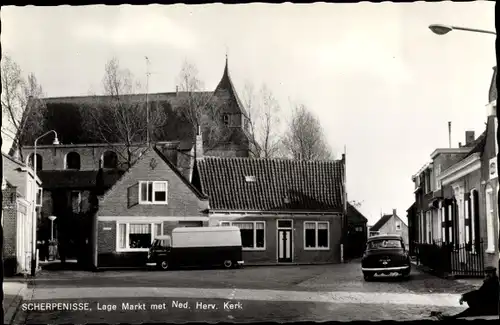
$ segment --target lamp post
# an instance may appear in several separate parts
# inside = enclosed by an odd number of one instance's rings
[[[56,130],[50,130],[42,135],[35,139],[34,145],[33,164],[33,173],[32,198],[32,245],[31,268],[31,275],[35,276],[36,271],[37,251],[37,233],[36,235],[37,227],[36,202],[37,194],[37,146],[38,140],[51,133],[54,133],[55,137],[53,143],[54,145],[58,145],[59,143]]]
[[[469,28],[463,27],[452,26],[437,24],[429,25],[429,29],[434,33],[438,35],[443,35],[448,33],[453,30],[457,30],[464,31],[479,33],[496,35],[496,32],[486,30]],[[500,208],[500,200],[499,193],[497,190],[497,204]],[[500,271],[500,259],[499,257],[497,268],[497,275]],[[496,117],[498,121],[499,116],[498,109],[496,109]],[[497,162],[500,160],[500,154],[497,152]],[[497,141],[499,140],[498,129],[496,132]],[[500,167],[498,163],[497,166],[497,172],[500,172]],[[499,231],[499,239],[497,244],[500,245],[500,228]],[[499,316],[500,314],[500,299],[499,301]],[[500,222],[500,215],[499,220]]]
[[[429,29],[434,33],[438,35],[444,35],[450,32],[451,31],[456,30],[472,32],[479,33],[483,33],[496,35],[496,33],[492,31],[462,27],[446,25],[438,24],[433,24],[429,26]]]
[[[54,216],[50,216],[48,217],[51,222],[51,241],[55,240],[54,239],[54,220],[58,217]]]

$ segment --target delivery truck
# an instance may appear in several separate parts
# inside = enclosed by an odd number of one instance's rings
[[[238,267],[243,265],[241,235],[238,227],[226,226],[219,226],[215,227],[188,227],[174,228],[171,235],[157,236],[148,252],[148,266],[155,266],[164,270],[181,267],[208,266],[223,266],[226,268]]]

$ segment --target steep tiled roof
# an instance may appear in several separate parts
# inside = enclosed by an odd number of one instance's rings
[[[390,219],[393,215],[391,214],[387,215],[385,215],[380,218],[370,229],[370,231],[379,231],[381,227],[385,225]]]
[[[229,104],[229,109],[232,109],[232,111],[237,113],[240,112],[248,118],[248,114],[245,109],[236,91],[232,81],[229,74],[228,59],[226,55],[226,62],[224,71],[223,76],[218,85],[214,93],[216,96],[223,97],[223,93],[227,93],[228,97],[233,99]]]
[[[66,144],[99,143],[103,141],[93,136],[85,130],[81,116],[80,109],[86,105],[95,105],[95,96],[78,96],[76,97],[61,97],[47,98],[43,99],[47,109],[45,114],[44,129],[41,133],[46,130],[57,129],[59,141]],[[177,91],[179,92],[171,92],[148,94],[148,98],[151,107],[156,107],[155,104],[167,114],[167,120],[163,128],[155,132],[154,138],[159,141],[165,141],[194,139],[193,129],[189,122],[180,116],[177,111],[186,101],[187,92]],[[198,92],[194,94],[202,96],[213,95],[233,112],[240,112],[245,115],[248,116],[239,98],[230,78],[226,60],[226,66],[220,82],[215,91],[211,92]],[[144,103],[143,108],[146,109],[146,94],[134,94],[124,96],[128,102],[137,103]],[[39,141],[39,145],[46,144],[50,144],[51,138],[44,138]],[[30,137],[26,137],[27,143],[22,143],[26,146],[32,145]],[[96,96],[105,103],[108,96]],[[110,142],[120,142],[121,140],[111,139]],[[132,141],[141,141],[141,139],[135,139]]]
[[[341,212],[343,207],[343,179],[344,165],[341,160],[333,161],[300,161],[281,159],[261,159],[204,157],[198,161],[196,168],[199,172],[202,191],[209,196],[211,209],[220,210],[247,211],[283,211],[287,210],[300,211],[336,211]]]
[[[97,184],[98,170],[90,171],[64,170],[44,170],[37,173],[42,181],[42,186],[44,189],[85,188],[94,188]],[[104,188],[109,188],[120,178],[124,171],[112,170],[104,170],[102,179]]]
[[[349,223],[358,223],[362,222],[366,223],[367,222],[367,218],[362,215],[352,204],[348,202],[347,205],[347,218]]]

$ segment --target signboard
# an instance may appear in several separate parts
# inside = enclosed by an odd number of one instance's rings
[[[103,227],[103,230],[112,230],[112,228],[110,227]]]

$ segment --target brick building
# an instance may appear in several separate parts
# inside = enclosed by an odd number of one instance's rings
[[[35,188],[36,198],[35,206],[38,221],[40,220],[41,196],[41,183],[39,178],[35,177],[33,171],[25,166],[23,163],[7,155],[2,153],[3,160],[2,169],[2,222],[4,237],[3,253],[5,276],[14,275],[20,273],[29,273],[31,268],[32,247],[33,203],[33,182],[36,182]]]
[[[371,235],[380,235],[385,234],[398,235],[402,237],[406,248],[409,244],[408,227],[398,215],[396,209],[393,209],[393,213],[384,215],[369,229]]]
[[[93,249],[92,256],[93,266],[99,268],[121,266],[145,266],[148,248],[157,235],[170,234],[172,229],[176,227],[193,226],[207,226],[209,222],[207,213],[208,205],[208,198],[199,192],[164,154],[156,146],[147,149],[133,166],[121,176],[119,180],[99,198],[97,211],[93,217],[91,241]]]
[[[56,215],[56,231],[60,245],[64,248],[64,256],[69,258],[76,257],[89,258],[91,217],[95,211],[91,210],[93,200],[111,187],[129,167],[125,146],[121,143],[106,143],[86,131],[81,113],[91,101],[91,97],[83,97],[44,98],[46,109],[43,124],[45,128],[38,133],[23,137],[23,155],[27,163],[33,165],[33,140],[45,131],[56,130],[60,145],[52,145],[50,137],[42,138],[37,147],[37,172],[44,185],[42,219],[39,237],[48,237],[48,215]],[[198,94],[177,91],[166,93],[148,94],[149,106],[164,109],[167,115],[167,121],[164,128],[152,134],[151,138],[161,152],[178,170],[186,179],[191,180],[194,161],[195,128],[178,113],[189,96]],[[215,90],[209,93],[220,106],[220,117],[228,131],[229,136],[216,145],[206,149],[206,155],[223,156],[250,157],[253,150],[253,144],[250,140],[248,115],[240,100],[230,77],[227,59],[222,77]],[[135,162],[147,148],[144,144],[146,139],[137,138],[135,143],[129,148],[132,152],[131,163]],[[138,110],[144,103],[144,110],[146,106],[145,94],[127,95],[127,100],[138,103]],[[15,157],[19,154],[15,147],[9,153]]]
[[[410,232],[415,234],[415,239],[418,243],[433,244],[438,243],[453,247],[450,258],[453,267],[451,271],[457,273],[469,270],[483,270],[485,266],[498,264],[498,188],[497,163],[498,145],[496,139],[498,124],[496,116],[496,67],[494,71],[489,97],[490,102],[487,106],[486,123],[486,130],[476,139],[473,131],[466,131],[465,136],[465,145],[459,144],[458,148],[436,149],[431,155],[432,161],[422,168],[412,179],[415,183],[416,200],[414,213],[408,215],[413,218],[411,224],[413,228]]]
[[[250,159],[234,157],[227,158],[213,157],[202,157],[200,152],[196,161],[193,184],[210,198],[209,218],[211,226],[236,226],[240,228],[243,247],[243,258],[246,265],[339,263],[341,259],[341,248],[340,243],[345,207],[345,188],[344,181],[345,159],[328,161],[303,161],[280,159]]]

